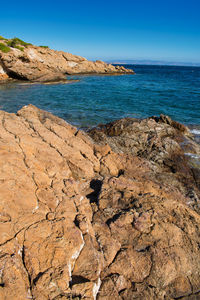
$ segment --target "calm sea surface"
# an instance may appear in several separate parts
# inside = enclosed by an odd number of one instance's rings
[[[10,112],[15,112],[25,105],[31,103],[42,109],[47,110],[73,124],[82,127],[90,127],[98,124],[125,117],[132,117],[141,118],[153,115],[166,114],[174,119],[192,127],[194,131],[200,132],[200,67],[149,66],[140,65],[128,65],[127,67],[134,69],[137,75],[107,76],[83,76],[67,77],[74,79],[79,79],[79,81],[68,84],[53,84],[49,85],[16,83],[0,85],[0,109]]]

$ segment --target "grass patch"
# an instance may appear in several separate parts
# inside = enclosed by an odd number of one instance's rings
[[[15,46],[15,48],[21,51],[24,51],[24,48],[19,46]]]
[[[11,40],[15,41],[13,42],[16,43],[19,45],[26,47],[29,45],[33,45],[30,43],[28,43],[16,37]]]
[[[14,47],[18,44],[14,44],[16,43],[12,41],[14,40],[11,40],[7,41],[7,46],[15,48]]]
[[[17,47],[22,46],[27,47],[28,45],[32,45],[31,43],[27,43],[20,39],[16,37],[12,39],[7,42],[7,45],[13,48],[17,48],[20,49]]]
[[[10,50],[10,48],[4,44],[2,43],[0,43],[0,51],[5,52],[3,53],[8,53]]]
[[[1,44],[0,46],[0,50],[5,53],[9,52],[11,50],[10,47],[13,48],[19,49],[20,51],[24,51],[24,47],[28,47],[28,46],[33,44],[29,43],[28,43],[16,37],[15,37],[11,39],[7,39],[2,36],[0,36],[0,40],[4,41],[7,44],[0,43]],[[48,49],[49,47],[50,46],[40,45],[42,46],[38,46],[40,47]]]

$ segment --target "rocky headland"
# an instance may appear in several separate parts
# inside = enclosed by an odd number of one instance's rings
[[[16,115],[0,111],[0,291],[0,299],[36,299],[41,300],[52,299],[125,299],[200,299],[200,175],[199,170],[184,153],[189,152],[199,155],[200,150],[188,128],[172,120],[168,116],[153,117],[142,120],[124,119],[93,129],[86,133],[72,126],[56,116],[30,105],[23,107]]]
[[[10,39],[6,39],[0,36],[0,80],[4,81],[9,78],[23,80],[42,82],[47,82],[65,80],[67,75],[80,74],[111,74],[115,75],[124,74],[134,74],[133,70],[127,69],[122,66],[114,66],[99,60],[95,61],[88,61],[86,58],[61,51],[50,50],[47,46],[40,46],[38,47],[23,41],[17,38]]]

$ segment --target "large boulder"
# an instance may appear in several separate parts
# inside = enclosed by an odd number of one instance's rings
[[[180,147],[182,138],[191,143],[196,152],[200,148],[194,141],[187,128],[164,117],[141,120],[123,120],[102,127],[98,130],[90,132],[91,137],[55,116],[30,105],[23,108],[16,115],[0,111],[0,276],[0,299],[120,299],[194,299],[199,297],[200,285],[200,269],[199,232],[200,226],[198,181],[188,160],[184,160],[184,150]]]

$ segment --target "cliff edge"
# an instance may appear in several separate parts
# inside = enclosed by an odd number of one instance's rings
[[[16,79],[42,82],[49,81],[66,80],[66,74],[70,75],[75,74],[134,74],[133,70],[127,69],[122,66],[114,66],[99,60],[92,62],[82,57],[61,51],[52,50],[45,46],[36,47],[17,38],[11,39],[6,39],[0,36],[0,79],[4,80],[8,78],[12,78]]]

